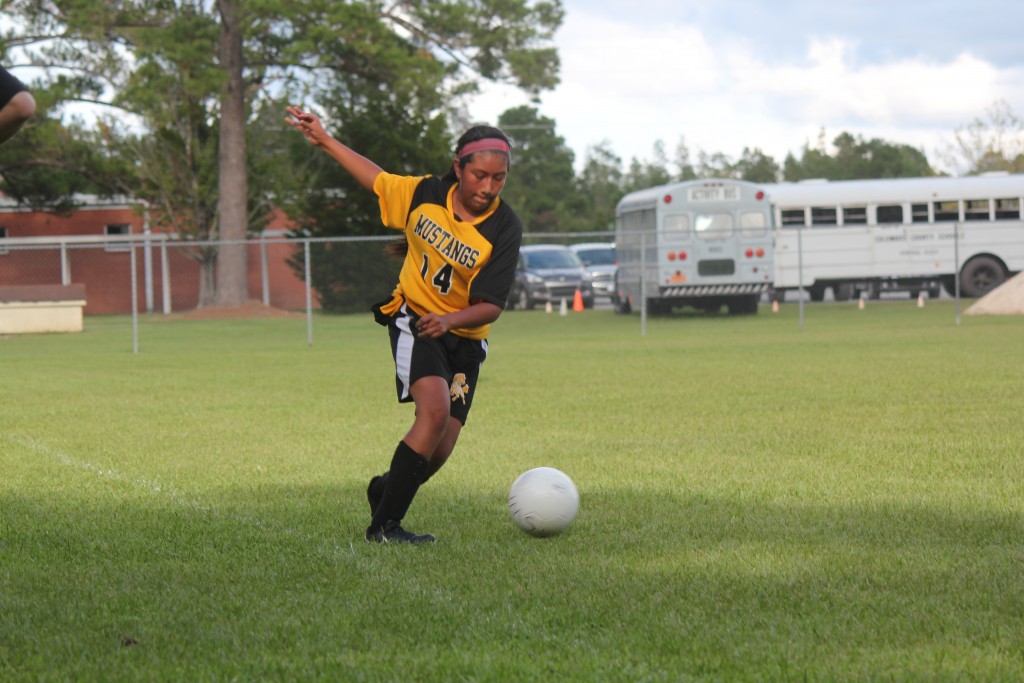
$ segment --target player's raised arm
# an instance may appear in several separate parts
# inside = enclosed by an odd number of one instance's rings
[[[357,153],[328,134],[317,117],[313,114],[302,110],[296,106],[290,106],[286,109],[288,116],[285,120],[290,125],[301,132],[310,143],[322,149],[352,175],[360,185],[369,190],[373,190],[374,182],[382,170],[377,164]]]

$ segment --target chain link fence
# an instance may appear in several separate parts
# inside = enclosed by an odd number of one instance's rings
[[[324,238],[291,238],[284,234],[270,234],[243,243],[219,241],[174,241],[170,236],[156,233],[146,235],[41,237],[0,239],[0,334],[81,331],[88,324],[120,324],[131,315],[134,350],[138,351],[138,320],[140,316],[164,316],[204,311],[215,314],[216,253],[223,245],[245,244],[247,260],[247,308],[265,307],[306,314],[308,343],[313,344],[313,313],[366,313],[371,305],[387,297],[397,282],[401,261],[385,253],[387,244],[395,241],[395,235]],[[564,244],[585,241],[612,241],[612,233],[525,235],[524,244],[541,243]]]

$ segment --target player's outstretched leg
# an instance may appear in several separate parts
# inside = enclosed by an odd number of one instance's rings
[[[385,482],[382,496],[370,524],[365,533],[366,540],[376,542],[418,543],[431,542],[436,540],[432,534],[415,534],[402,528],[401,523],[421,483],[428,461],[402,441],[397,447]]]

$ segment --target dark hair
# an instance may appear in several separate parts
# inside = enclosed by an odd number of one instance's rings
[[[511,142],[504,132],[494,126],[479,125],[470,128],[461,136],[457,142],[455,150],[455,157],[459,157],[459,153],[467,144],[483,139],[494,138],[502,140],[511,147]],[[454,165],[454,162],[447,172],[440,178],[447,183],[452,183],[457,182],[457,178]],[[473,158],[474,154],[470,154],[459,159],[459,166],[462,170],[468,162]],[[511,157],[508,162],[511,163]]]
[[[455,150],[455,155],[458,160],[460,169],[464,169],[465,165],[474,157],[475,152],[460,158],[459,153],[467,144],[483,139],[496,138],[504,141],[511,148],[511,140],[499,129],[492,126],[478,125],[470,128],[458,139]],[[404,258],[408,250],[408,243],[404,236],[385,245],[385,252],[390,256],[397,258]],[[440,179],[446,183],[454,183],[458,180],[453,162],[452,166]],[[509,165],[512,160],[509,156]]]

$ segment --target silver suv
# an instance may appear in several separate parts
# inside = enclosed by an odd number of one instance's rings
[[[583,243],[569,246],[579,257],[591,279],[595,296],[614,298],[615,276],[617,268],[617,260],[614,243]]]
[[[521,246],[518,265],[508,307],[513,308],[530,309],[539,303],[559,304],[563,298],[571,307],[577,290],[580,291],[584,307],[589,308],[593,306],[594,294],[591,281],[581,261],[574,251],[566,246],[550,244]]]

